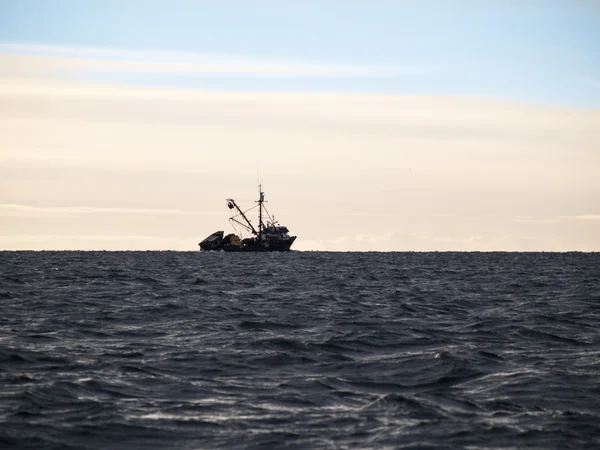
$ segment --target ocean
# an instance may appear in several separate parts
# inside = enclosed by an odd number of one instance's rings
[[[600,253],[339,253],[294,251],[285,253],[115,252],[0,252],[0,449],[311,449],[600,448]]]

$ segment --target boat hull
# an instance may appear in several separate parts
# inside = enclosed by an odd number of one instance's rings
[[[215,251],[238,252],[277,252],[290,251],[292,245],[297,236],[290,236],[284,239],[280,238],[270,239],[264,239],[260,240],[255,237],[241,240],[237,235],[231,234],[223,237],[223,232],[219,231],[212,234],[201,242],[199,244],[201,251]]]
[[[248,242],[247,240],[242,241],[242,247],[226,246],[222,249],[225,251],[257,252],[275,252],[290,251],[292,245],[296,238],[295,235],[286,240],[276,241],[268,241],[258,242],[258,240],[252,240],[252,242]]]

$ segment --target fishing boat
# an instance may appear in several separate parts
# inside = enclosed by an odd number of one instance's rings
[[[265,196],[261,185],[259,185],[259,198],[256,205],[245,211],[240,208],[235,200],[231,198],[226,199],[226,204],[233,214],[229,219],[234,229],[241,227],[242,232],[238,234],[234,233],[225,235],[223,231],[218,231],[212,234],[199,243],[200,251],[215,251],[219,250],[226,251],[261,252],[270,251],[289,251],[297,236],[290,236],[288,228],[279,224],[272,215],[270,215],[265,206]],[[254,226],[246,213],[258,207],[258,226]],[[241,237],[245,234],[250,237]]]

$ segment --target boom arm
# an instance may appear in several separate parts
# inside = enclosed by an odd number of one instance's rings
[[[254,235],[258,234],[254,227],[244,213],[233,199],[226,199],[228,208],[237,210],[238,214],[244,219],[246,223],[248,228],[251,230]],[[234,218],[233,217],[229,220],[232,220],[242,225],[247,226]]]

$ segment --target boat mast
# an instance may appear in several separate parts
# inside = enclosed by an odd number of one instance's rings
[[[258,200],[259,206],[259,230],[258,235],[259,239],[261,238],[262,234],[263,225],[262,216],[263,203],[264,199],[264,194],[262,191],[262,186],[263,185],[259,184],[259,202]]]

